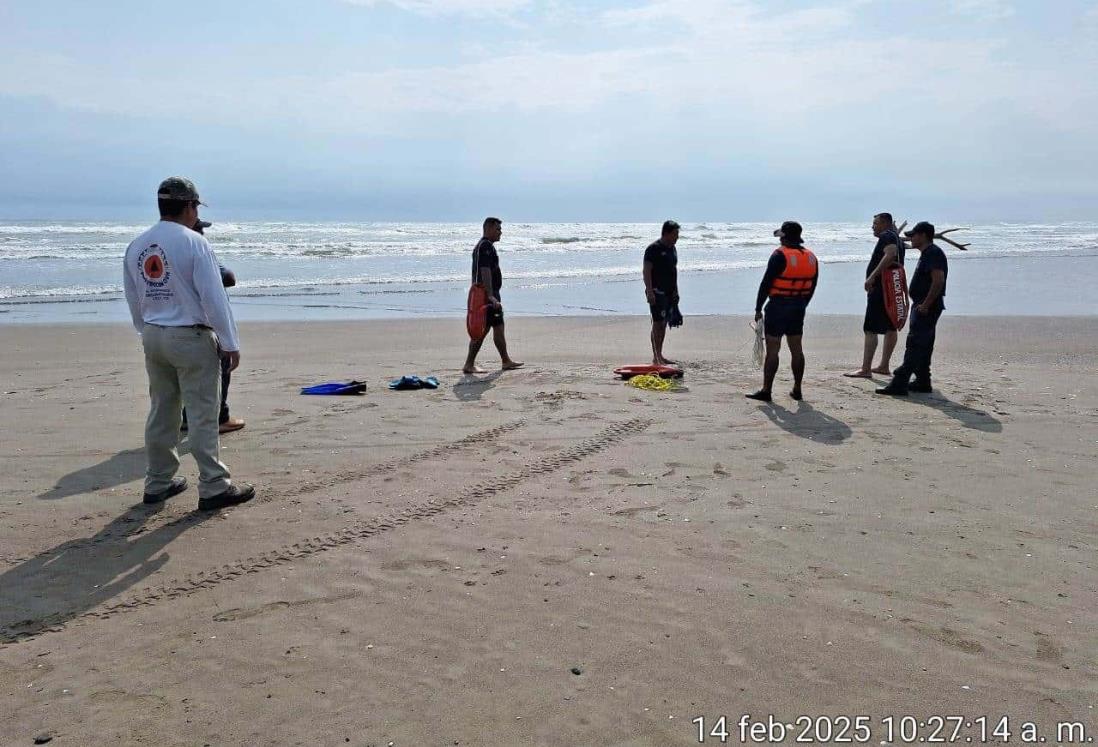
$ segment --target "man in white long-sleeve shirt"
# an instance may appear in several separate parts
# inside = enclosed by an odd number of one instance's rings
[[[179,468],[178,443],[183,405],[189,410],[189,448],[199,467],[199,510],[213,510],[248,501],[256,494],[253,487],[232,485],[229,472],[219,458],[218,414],[220,403],[221,356],[227,357],[230,371],[239,366],[240,356],[236,327],[216,258],[205,238],[191,229],[198,219],[199,195],[192,182],[176,176],[162,181],[157,193],[160,221],[128,245],[124,262],[124,285],[133,323],[143,341],[151,404],[145,432],[147,463],[144,503],[159,503],[186,490],[186,479],[175,475]]]

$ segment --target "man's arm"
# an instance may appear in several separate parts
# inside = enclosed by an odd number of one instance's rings
[[[239,361],[239,346],[236,327],[227,295],[221,281],[221,277],[217,261],[205,240],[200,238],[200,245],[195,253],[193,277],[201,305],[211,326],[217,334],[221,348],[227,354],[236,354],[235,359]]]
[[[759,288],[756,300],[755,313],[756,321],[761,317],[762,307],[768,296],[773,283],[782,273],[785,269],[786,264],[784,256],[780,251],[775,251],[771,256],[769,260],[761,282]]]
[[[898,247],[894,244],[890,244],[884,248],[883,254],[881,260],[866,279],[865,284],[865,289],[867,292],[871,290],[873,285],[878,282],[882,272],[896,263],[898,255]]]
[[[818,286],[819,272],[819,264],[817,260],[817,267],[816,272],[814,276],[810,292],[805,301],[806,305],[810,302]]]
[[[653,286],[653,262],[645,260],[643,264],[643,277],[644,281],[646,298],[649,304],[655,303],[655,294]]]
[[[144,325],[139,303],[135,282],[130,271],[128,261],[123,266],[125,296],[131,316],[132,323],[139,335],[142,334]]]
[[[940,269],[933,269],[931,272],[931,286],[925,299],[919,307],[920,312],[926,314],[930,312],[940,299],[942,289],[945,283],[945,272]]]

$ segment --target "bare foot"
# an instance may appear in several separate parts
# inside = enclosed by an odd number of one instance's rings
[[[871,372],[862,370],[857,371],[844,373],[842,376],[852,378],[858,378],[871,379]]]
[[[880,366],[882,367],[873,368],[871,373],[875,373],[883,375],[891,375],[891,371],[888,367]]]
[[[462,368],[463,373],[467,375],[476,374],[484,374],[488,373],[488,371],[479,367],[475,367],[471,368]]]
[[[520,368],[524,366],[523,362],[510,361],[502,364],[502,370],[506,371],[513,370]]]

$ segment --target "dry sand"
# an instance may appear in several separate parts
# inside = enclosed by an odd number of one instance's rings
[[[0,744],[27,744],[44,733],[57,745],[696,745],[695,716],[869,715],[878,745],[885,715],[1009,715],[1014,733],[1023,721],[1083,720],[1097,737],[1098,669],[1098,494],[1093,481],[1098,425],[1098,328],[1093,319],[963,319],[946,316],[939,331],[936,394],[900,401],[873,396],[871,383],[841,378],[860,356],[860,319],[812,317],[807,332],[806,403],[789,401],[786,358],[771,408],[742,398],[759,384],[745,318],[693,318],[669,336],[668,353],[686,362],[685,390],[666,394],[632,390],[609,376],[613,364],[645,361],[647,322],[641,318],[511,319],[512,350],[526,370],[462,382],[463,332],[460,320],[244,326],[244,362],[231,391],[231,405],[249,427],[223,439],[223,455],[238,479],[258,484],[259,500],[217,515],[197,515],[194,488],[157,510],[140,505],[145,382],[137,338],[124,327],[0,327],[0,460]],[[342,377],[369,381],[363,398],[298,397],[298,386]],[[383,384],[406,372],[439,375],[440,391],[392,393]],[[194,461],[185,457],[183,474],[196,480]]]

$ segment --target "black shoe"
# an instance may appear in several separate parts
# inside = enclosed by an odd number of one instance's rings
[[[790,396],[794,401],[799,401],[803,400],[803,395],[800,389],[794,389],[790,392]]]
[[[232,484],[227,490],[217,495],[206,498],[200,498],[198,508],[203,511],[216,510],[247,502],[255,497],[255,488],[250,485],[237,486]]]
[[[896,396],[908,396],[908,388],[901,388],[891,384],[885,387],[876,389],[876,394]]]
[[[186,478],[182,477],[174,477],[167,489],[159,493],[144,493],[143,498],[143,503],[148,504],[154,504],[161,503],[183,492],[187,489],[188,485]]]
[[[751,399],[766,402],[771,402],[772,400],[771,393],[764,390],[760,390],[751,394],[746,394],[745,397]]]
[[[929,382],[923,383],[916,381],[909,386],[909,391],[919,393],[932,393],[933,391],[931,384]]]

